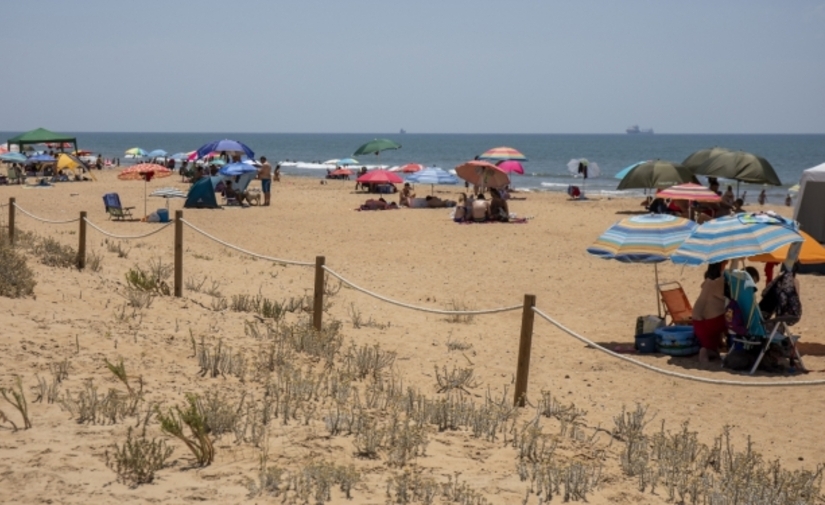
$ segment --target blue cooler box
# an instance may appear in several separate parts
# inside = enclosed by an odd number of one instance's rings
[[[643,333],[635,336],[635,348],[639,354],[653,353],[657,352],[657,341],[658,337],[656,333]]]
[[[667,326],[655,330],[659,352],[673,356],[690,356],[698,353],[700,349],[699,343],[694,335],[692,326]]]

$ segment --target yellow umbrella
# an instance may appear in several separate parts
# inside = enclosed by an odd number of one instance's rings
[[[803,264],[814,264],[825,263],[825,248],[812,237],[803,231],[799,230],[799,234],[804,238],[799,255],[799,261]],[[786,245],[776,250],[771,253],[754,256],[749,258],[750,261],[759,262],[764,262],[783,263],[787,257],[791,245]]]

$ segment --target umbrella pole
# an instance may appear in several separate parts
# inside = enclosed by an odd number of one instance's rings
[[[148,216],[147,215],[147,191],[148,183],[145,179],[144,192],[144,217]]]
[[[659,284],[658,269],[658,264],[654,262],[655,285],[655,291],[657,303],[657,313],[660,318],[662,317],[661,302],[659,295],[659,291],[658,288]]]

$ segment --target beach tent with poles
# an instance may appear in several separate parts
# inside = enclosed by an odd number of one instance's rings
[[[12,145],[17,145],[21,153],[24,149],[23,146],[35,144],[40,144],[55,143],[60,145],[61,152],[65,143],[74,144],[74,151],[78,150],[76,138],[68,135],[56,133],[43,128],[39,128],[34,130],[24,133],[7,140],[7,148],[10,149]]]
[[[187,195],[184,205],[185,208],[221,208],[217,201],[215,194],[215,187],[225,178],[222,176],[215,176],[201,179],[191,186]]]
[[[801,229],[805,231],[820,243],[825,243],[825,163],[804,171],[800,180],[800,187],[794,211],[794,220],[798,221]]]

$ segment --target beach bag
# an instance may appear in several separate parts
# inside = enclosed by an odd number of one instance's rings
[[[728,329],[737,335],[743,336],[748,334],[748,330],[745,319],[740,306],[735,300],[729,299],[726,309],[725,316]]]

